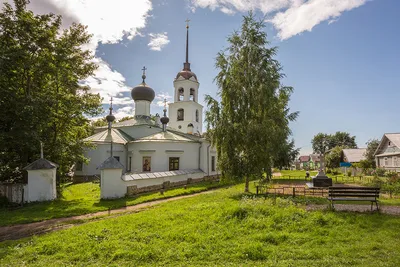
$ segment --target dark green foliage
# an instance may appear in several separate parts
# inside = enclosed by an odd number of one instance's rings
[[[341,132],[339,131],[334,134],[329,134],[319,133],[313,137],[312,142],[312,146],[315,153],[321,154],[325,154],[327,151],[332,149],[338,146],[340,146],[343,148],[357,148],[357,145],[355,141],[356,136],[350,136],[350,134],[346,132]]]
[[[85,115],[97,115],[100,111],[100,96],[89,93],[89,88],[81,85],[80,81],[93,74],[96,67],[91,61],[93,57],[92,53],[82,49],[82,45],[88,43],[90,39],[85,27],[79,24],[74,24],[68,29],[61,31],[61,17],[53,14],[35,15],[25,7],[30,2],[26,0],[14,0],[14,8],[9,4],[5,3],[0,14],[0,86],[1,90],[0,99],[0,105],[3,113],[0,120],[0,180],[10,180],[22,178],[21,169],[40,157],[40,141],[44,142],[44,154],[46,158],[59,164],[59,174],[63,175],[67,173],[73,163],[79,160],[83,160],[83,152],[84,145],[81,140],[88,135],[88,120]]]
[[[244,17],[241,30],[233,33],[228,39],[229,47],[217,55],[216,66],[219,72],[215,80],[219,88],[218,93],[221,99],[220,103],[210,96],[205,96],[208,109],[206,113],[207,131],[207,136],[216,147],[218,155],[218,166],[225,178],[235,179],[239,180],[245,178],[246,184],[244,191],[248,191],[248,181],[252,178],[261,178],[265,172],[270,179],[271,175],[271,168],[275,160],[282,166],[287,165],[291,156],[297,152],[288,138],[290,134],[289,121],[294,121],[299,113],[290,113],[288,104],[293,88],[283,86],[280,81],[283,76],[279,62],[274,59],[277,49],[269,48],[263,21],[257,21],[252,13]]]
[[[369,140],[366,144],[367,144],[367,150],[365,154],[366,158],[365,167],[370,168],[376,168],[375,153],[375,152],[378,147],[380,143],[380,141],[376,139],[371,139],[373,140]]]

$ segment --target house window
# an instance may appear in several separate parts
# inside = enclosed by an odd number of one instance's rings
[[[199,122],[199,112],[197,109],[195,114],[196,120],[196,122]]]
[[[389,146],[391,146],[391,142],[389,140],[388,145]]]
[[[388,159],[386,156],[384,159],[384,166],[388,166]]]
[[[393,157],[393,165],[394,167],[399,166],[398,158],[397,157]]]
[[[131,171],[132,167],[132,157],[129,157],[129,171]]]
[[[215,171],[215,156],[212,156],[211,159],[211,171]]]
[[[114,156],[114,158],[118,160],[119,161],[120,161],[120,157],[118,156]]]
[[[151,157],[145,156],[147,157],[143,157],[143,162],[142,160],[143,166],[143,167],[142,171],[145,172],[150,172],[151,170]]]
[[[184,119],[184,109],[178,109],[177,114],[177,120],[179,121],[183,121]]]
[[[179,170],[179,157],[170,157],[169,160],[169,169],[170,171],[175,170]]]
[[[178,101],[183,101],[184,97],[184,89],[183,88],[179,88],[178,91]]]
[[[76,164],[76,169],[74,170],[78,171],[82,171],[83,169],[83,162],[82,161],[78,161]]]

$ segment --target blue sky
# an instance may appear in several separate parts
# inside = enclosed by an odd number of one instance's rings
[[[182,69],[185,53],[185,19],[190,18],[190,42],[189,59],[193,71],[197,74],[200,84],[199,95],[202,99],[205,94],[216,95],[217,88],[213,81],[217,71],[214,66],[216,54],[227,45],[226,38],[235,30],[240,28],[242,16],[252,8],[260,18],[266,16],[267,23],[265,28],[272,46],[279,46],[277,58],[281,63],[286,77],[282,83],[295,88],[289,107],[294,111],[301,111],[298,120],[291,124],[296,145],[302,148],[302,153],[308,153],[312,150],[310,142],[313,136],[319,132],[330,133],[345,131],[355,135],[357,143],[362,148],[370,138],[380,138],[385,132],[400,132],[399,116],[400,112],[399,64],[400,54],[399,49],[400,1],[394,0],[238,0],[139,0],[131,1],[117,0],[113,1],[71,0],[67,3],[57,0],[33,0],[31,6],[33,12],[42,13],[51,11],[64,15],[66,28],[73,20],[88,25],[88,30],[95,35],[89,48],[96,52],[96,59],[100,66],[97,76],[87,81],[92,88],[103,96],[105,107],[111,94],[116,100],[116,112],[118,116],[133,115],[133,102],[130,98],[130,88],[141,82],[141,69],[144,65],[148,68],[146,81],[155,91],[157,96],[151,108],[151,113],[161,113],[160,103],[164,97],[173,96],[173,78]]]

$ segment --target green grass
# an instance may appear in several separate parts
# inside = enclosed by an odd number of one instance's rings
[[[129,206],[154,200],[168,198],[176,196],[191,194],[203,191],[224,185],[216,182],[203,182],[188,186],[187,189],[181,188],[177,188],[168,190],[162,195],[158,192],[143,194],[133,197],[124,198],[113,200],[100,200],[100,189],[99,184],[90,183],[72,184],[63,185],[61,189],[62,192],[60,198],[51,202],[46,202],[26,204],[24,207],[14,209],[0,208],[0,226],[10,225],[40,221],[55,218],[67,217],[91,213],[101,211]]]
[[[142,212],[89,223],[53,233],[21,240],[0,243],[0,266],[7,266],[240,266],[400,266],[400,249],[398,242],[400,235],[400,218],[376,213],[357,213],[324,211],[306,212],[302,207],[294,205],[290,199],[270,199],[246,197],[242,194],[243,184],[231,188],[218,190],[207,194],[162,204]]]

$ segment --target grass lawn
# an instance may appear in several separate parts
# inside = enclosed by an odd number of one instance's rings
[[[226,189],[222,189],[194,197],[161,204],[142,212],[89,223],[64,230],[21,240],[0,243],[0,266],[160,266],[375,266],[400,266],[400,248],[398,244],[400,237],[400,218],[376,213],[360,213],[319,211],[307,212],[301,207],[295,205],[288,199],[270,199],[246,197],[242,194],[243,184]]]
[[[137,204],[154,200],[195,193],[200,192],[223,185],[216,182],[204,182],[188,186],[187,189],[181,188],[172,189],[165,191],[163,196],[158,192],[143,194],[138,196],[113,200],[100,200],[100,189],[99,184],[94,184],[94,183],[71,184],[62,185],[62,194],[60,198],[54,201],[27,204],[23,207],[14,209],[0,208],[0,226],[40,221],[54,218],[67,217],[118,208]]]

